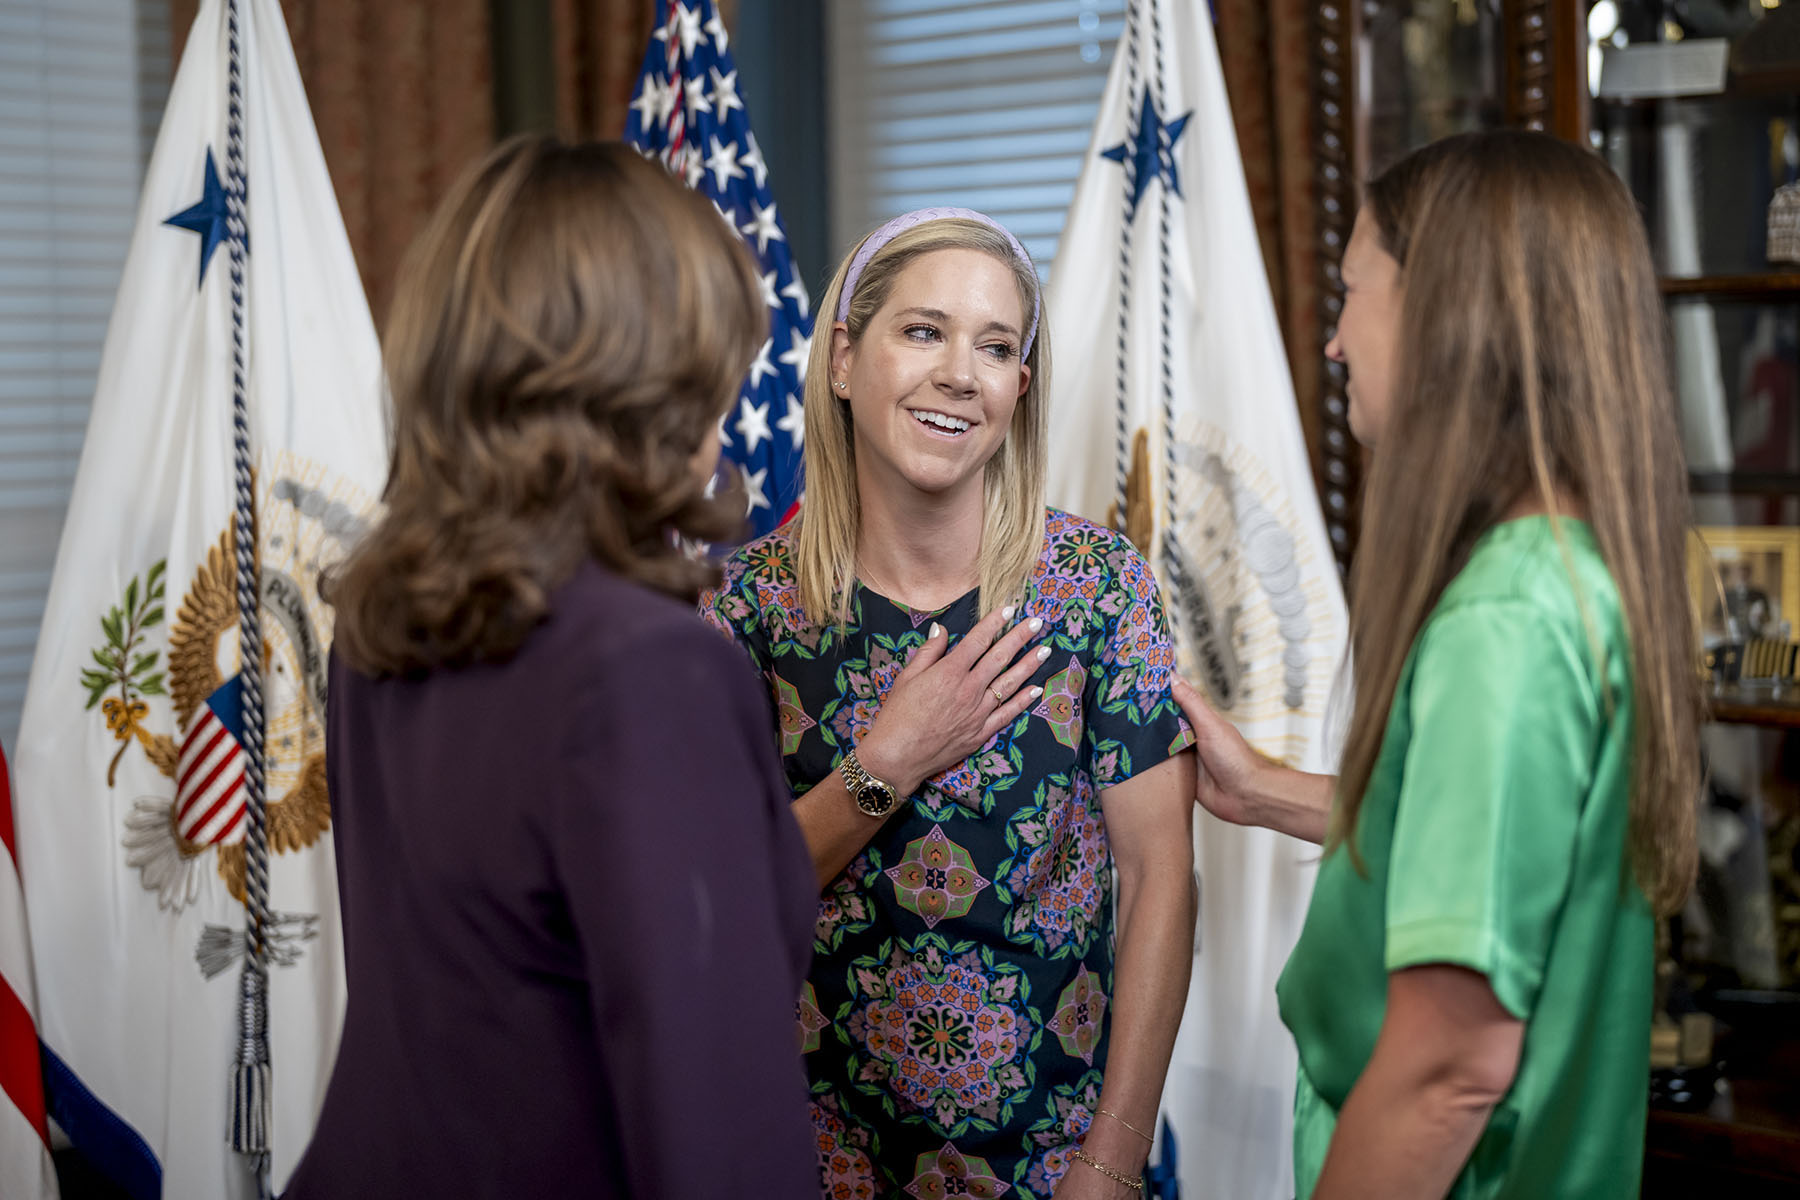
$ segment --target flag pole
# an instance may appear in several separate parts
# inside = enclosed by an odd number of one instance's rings
[[[227,0],[228,66],[227,159],[227,225],[231,280],[233,441],[235,493],[234,538],[240,642],[240,670],[246,803],[245,868],[246,950],[241,982],[238,1050],[231,1081],[229,1141],[234,1151],[250,1156],[261,1196],[268,1194],[270,1098],[270,1071],[267,1023],[268,856],[264,769],[264,717],[255,500],[246,379],[245,267],[247,254],[247,199],[243,123],[244,103],[240,0]]]

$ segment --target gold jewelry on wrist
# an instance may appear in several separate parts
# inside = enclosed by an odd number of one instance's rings
[[[1131,1132],[1142,1138],[1154,1146],[1154,1138],[1135,1127],[1118,1114],[1103,1108],[1096,1108],[1097,1114],[1108,1116]]]
[[[851,749],[839,762],[838,770],[845,782],[847,790],[855,806],[868,817],[885,820],[897,807],[899,798],[895,789],[887,783],[869,774]]]
[[[1072,1158],[1089,1166],[1115,1182],[1141,1193],[1145,1191],[1142,1179],[1134,1179],[1099,1161],[1088,1155],[1080,1146],[1072,1148],[1071,1154]]]

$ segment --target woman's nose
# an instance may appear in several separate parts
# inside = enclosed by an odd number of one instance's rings
[[[953,339],[945,345],[944,352],[939,361],[938,380],[939,385],[959,394],[971,394],[977,389],[974,367],[975,347]]]

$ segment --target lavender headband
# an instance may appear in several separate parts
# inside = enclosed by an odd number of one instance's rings
[[[840,295],[836,320],[847,321],[851,301],[861,274],[875,254],[902,232],[924,223],[945,219],[965,219],[985,225],[1002,234],[1013,251],[1023,263],[1030,264],[1031,260],[1015,236],[992,217],[972,209],[952,207],[935,207],[916,210],[891,219],[867,237],[851,261]],[[1027,356],[1035,339],[1039,317],[1039,298],[1034,290],[1031,319],[1019,353],[1022,360]]]

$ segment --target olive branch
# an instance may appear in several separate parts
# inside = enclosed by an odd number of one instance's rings
[[[89,690],[85,710],[101,705],[109,729],[122,744],[108,767],[107,783],[113,787],[117,768],[134,735],[143,741],[147,736],[141,724],[149,709],[142,697],[166,695],[163,672],[155,670],[160,655],[154,649],[144,653],[140,648],[146,632],[164,619],[165,559],[152,565],[141,586],[135,575],[129,582],[121,605],[114,605],[101,620],[106,645],[91,652],[95,665],[82,670],[81,683]],[[104,695],[115,686],[119,689],[116,696]]]

